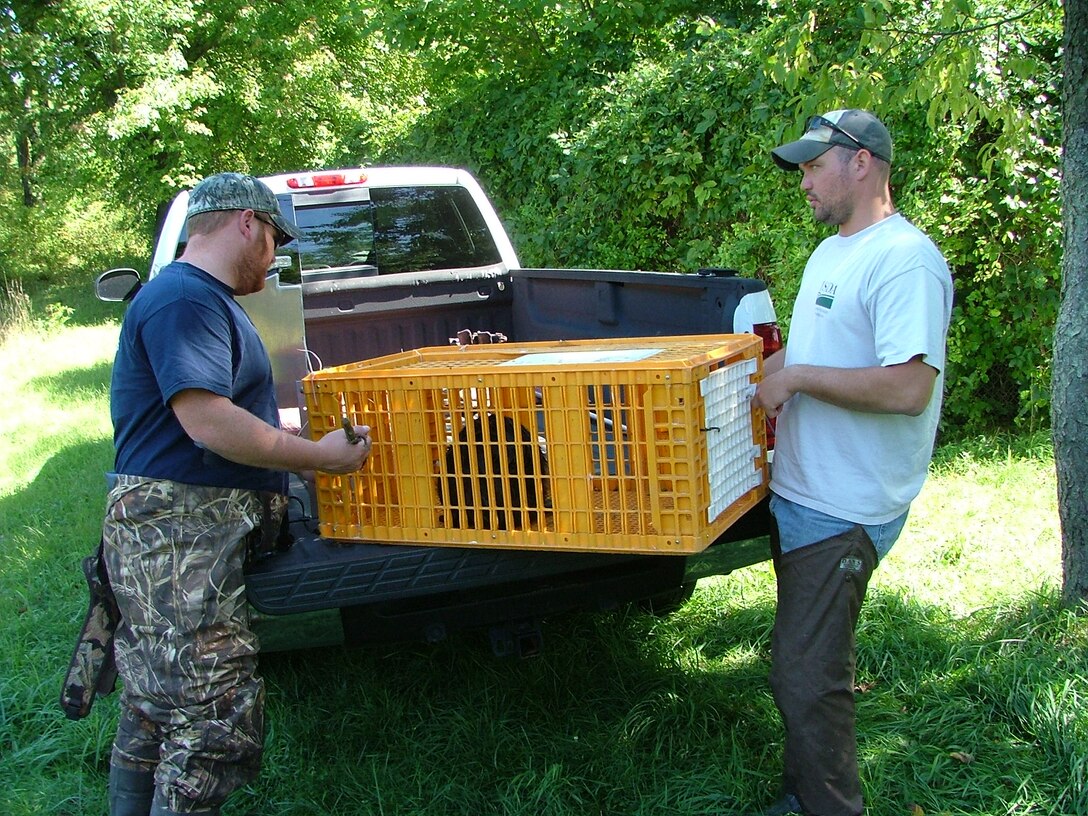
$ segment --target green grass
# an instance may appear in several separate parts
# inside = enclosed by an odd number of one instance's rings
[[[548,621],[542,656],[526,661],[494,659],[483,636],[464,636],[433,646],[410,644],[352,650],[335,647],[266,655],[261,660],[270,698],[265,767],[259,779],[228,803],[227,815],[520,814],[568,816],[732,813],[764,802],[773,794],[779,769],[782,730],[767,687],[768,639],[774,610],[774,578],[765,563],[726,577],[702,581],[691,601],[667,619],[629,610]],[[873,816],[924,814],[1088,814],[1088,621],[1059,606],[1060,560],[1052,455],[1045,436],[986,438],[942,447],[903,537],[876,575],[859,630],[860,748],[865,786]],[[105,813],[109,749],[117,717],[117,696],[102,699],[83,722],[67,722],[56,705],[60,683],[85,603],[78,562],[96,540],[111,454],[107,385],[117,323],[67,321],[55,312],[9,333],[0,350],[0,367],[9,400],[0,429],[0,815]]]

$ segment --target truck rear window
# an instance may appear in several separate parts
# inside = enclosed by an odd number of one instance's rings
[[[302,193],[280,196],[282,210],[292,215],[304,236],[280,250],[277,255],[291,254],[292,270],[281,270],[281,280],[285,282],[313,279],[343,271],[345,277],[476,267],[498,263],[501,259],[490,232],[469,192],[460,186],[408,187],[347,189],[332,193]]]

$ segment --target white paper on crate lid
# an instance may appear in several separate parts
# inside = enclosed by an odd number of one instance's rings
[[[559,366],[571,364],[590,364],[638,362],[649,358],[664,350],[656,347],[656,349],[628,349],[585,351],[529,353],[499,364],[505,366],[535,365],[548,366]]]

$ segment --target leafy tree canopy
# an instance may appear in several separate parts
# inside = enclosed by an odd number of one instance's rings
[[[1045,420],[1061,241],[1059,201],[1061,13],[1059,0],[884,0],[860,5],[839,0],[727,0],[709,3],[690,0],[404,0],[252,3],[217,0],[52,0],[0,3],[0,128],[6,146],[0,166],[0,268],[43,270],[90,266],[106,235],[127,248],[146,241],[155,206],[206,173],[235,168],[259,173],[376,161],[442,162],[473,168],[497,201],[525,263],[693,270],[701,266],[729,266],[767,278],[782,315],[787,314],[803,261],[820,236],[791,177],[772,167],[767,151],[799,133],[806,116],[837,107],[869,107],[889,124],[897,145],[894,185],[900,207],[939,242],[954,267],[957,297],[949,365],[948,421],[957,428]]]
[[[1061,23],[1058,3],[890,2],[858,5],[834,0],[712,8],[671,5],[644,35],[628,37],[602,61],[598,48],[576,50],[542,47],[532,63],[505,59],[493,31],[486,42],[471,38],[455,59],[478,68],[446,91],[387,157],[468,164],[486,180],[528,264],[693,270],[702,266],[727,266],[768,279],[780,311],[787,316],[804,259],[824,232],[813,223],[793,178],[777,170],[769,160],[769,148],[799,133],[808,115],[840,107],[868,107],[887,121],[896,139],[897,159],[893,182],[900,207],[939,242],[955,270],[957,298],[949,361],[948,423],[960,429],[1014,421],[1046,423],[1052,329],[1058,302],[1060,215],[1057,192],[1061,131],[1059,100]],[[467,4],[428,2],[428,37],[416,34],[422,52],[435,45],[446,18]],[[573,43],[580,4],[567,4],[551,21],[551,42]]]
[[[250,4],[209,0],[131,0],[123,5],[105,0],[56,0],[50,3],[8,3],[0,7],[5,131],[27,134],[29,156],[18,167],[39,194],[61,178],[121,191],[136,205],[157,202],[207,173],[228,168],[266,172],[340,162],[372,151],[394,137],[413,114],[421,77],[411,58],[390,50],[370,32],[371,12],[348,0],[326,2],[318,6],[298,0]]]

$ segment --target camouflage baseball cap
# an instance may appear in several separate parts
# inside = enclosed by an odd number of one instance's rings
[[[228,172],[209,176],[197,184],[190,194],[186,218],[205,212],[250,209],[268,214],[277,228],[292,239],[298,239],[301,234],[297,227],[284,218],[275,195],[267,185],[255,177],[239,173]]]
[[[891,136],[883,123],[868,111],[852,109],[834,111],[808,119],[804,133],[800,139],[783,145],[772,150],[772,156],[780,168],[787,170],[797,170],[799,164],[812,161],[836,145],[854,150],[865,149],[878,158],[891,163],[893,155]]]

